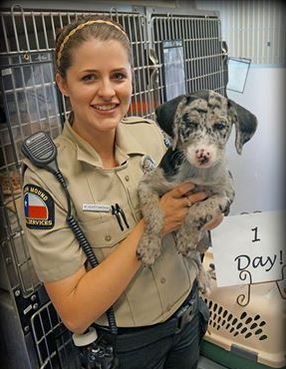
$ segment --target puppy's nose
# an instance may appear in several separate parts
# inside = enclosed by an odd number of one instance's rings
[[[198,149],[195,151],[196,157],[200,163],[200,164],[204,164],[208,163],[208,162],[210,158],[210,152],[204,149]]]

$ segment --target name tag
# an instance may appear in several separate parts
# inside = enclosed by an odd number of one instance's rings
[[[111,211],[111,207],[110,205],[100,204],[83,204],[83,211],[94,212],[103,212],[107,213]]]

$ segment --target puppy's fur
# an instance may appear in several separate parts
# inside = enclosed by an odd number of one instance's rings
[[[146,230],[139,243],[137,251],[137,255],[144,265],[151,266],[161,252],[161,238],[160,233],[164,224],[159,205],[160,196],[182,182],[191,181],[196,185],[196,192],[203,191],[209,197],[204,201],[193,204],[189,209],[184,225],[175,233],[177,251],[183,255],[194,259],[197,263],[199,284],[203,290],[207,287],[206,277],[202,268],[200,255],[209,247],[202,227],[222,212],[227,214],[235,194],[230,173],[226,168],[224,156],[226,143],[230,135],[233,124],[236,130],[236,138],[235,143],[237,152],[241,154],[243,145],[253,136],[257,126],[256,117],[248,111],[232,101],[213,91],[206,90],[187,95],[180,96],[162,105],[155,110],[158,124],[173,140],[172,146],[167,151],[157,168],[145,174],[139,185],[139,196],[142,212],[146,222]]]

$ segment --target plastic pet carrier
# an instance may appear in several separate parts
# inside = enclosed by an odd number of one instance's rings
[[[243,285],[217,288],[215,279],[212,279],[212,290],[209,296],[205,297],[205,300],[208,305],[210,313],[210,318],[208,330],[204,338],[202,346],[202,354],[227,368],[236,369],[244,369],[285,368],[286,363],[285,358],[285,323],[286,316],[285,297],[285,285],[282,286],[283,281],[279,281],[247,285]],[[212,251],[208,251],[205,256],[204,263],[206,270],[213,270],[213,256]]]

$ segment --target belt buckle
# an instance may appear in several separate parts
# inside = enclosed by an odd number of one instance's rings
[[[175,334],[176,334],[180,333],[187,323],[189,322],[193,319],[194,301],[190,302],[186,305],[178,312],[177,317],[177,326],[175,330]]]

